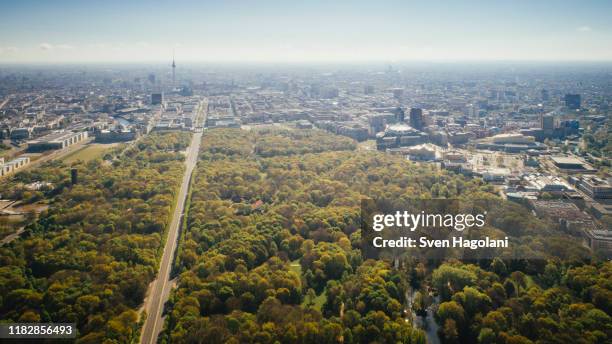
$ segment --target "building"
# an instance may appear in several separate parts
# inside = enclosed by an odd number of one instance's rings
[[[604,252],[608,255],[612,254],[612,231],[603,229],[585,228],[583,232],[586,240],[587,245],[594,251]]]
[[[186,97],[193,96],[193,88],[187,86],[183,86],[180,91],[179,94]]]
[[[553,115],[549,114],[542,114],[540,120],[541,128],[546,132],[552,133],[555,128],[555,119]]]
[[[0,176],[5,176],[16,171],[29,164],[30,162],[30,158],[28,157],[20,157],[6,163],[0,164]]]
[[[12,172],[13,172],[13,167],[15,166],[2,163],[1,165],[0,163],[0,177],[5,176]]]
[[[410,113],[410,126],[411,126],[416,129],[422,131],[424,126],[423,114],[423,110],[419,108],[411,108]]]
[[[496,151],[504,151],[510,153],[515,153],[526,152],[530,150],[538,151],[547,149],[546,145],[535,141],[534,136],[527,136],[517,133],[511,134],[499,134],[482,140],[476,144],[476,148],[480,149]]]
[[[492,142],[499,145],[508,144],[529,144],[535,142],[535,137],[525,136],[521,134],[499,134],[492,137]]]
[[[365,85],[364,88],[364,94],[369,95],[374,94],[375,89],[373,85]]]
[[[59,131],[44,136],[35,140],[28,141],[28,145],[27,152],[40,152],[50,150],[63,149],[75,144],[83,141],[87,139],[88,135],[87,131],[77,132],[71,132]]]
[[[495,183],[500,183],[505,181],[511,174],[511,170],[508,168],[499,168],[490,167],[486,168],[473,168],[473,174],[482,177],[484,181]]]
[[[563,221],[589,221],[589,216],[581,211],[574,203],[566,200],[532,200],[530,205],[539,217],[548,217],[561,223]]]
[[[451,143],[452,144],[458,144],[456,145],[462,144],[466,144],[472,136],[473,135],[467,132],[455,132],[447,135],[446,138],[447,142]]]
[[[0,128],[0,140],[3,139],[9,138],[10,136],[10,132],[9,128]]]
[[[384,150],[390,148],[413,146],[427,142],[428,138],[428,135],[409,126],[404,124],[395,124],[387,126],[384,132],[376,134],[377,148],[379,150]]]
[[[14,140],[20,140],[29,139],[32,133],[32,128],[26,127],[22,127],[24,128],[15,128],[11,130],[10,134],[10,138]]]
[[[428,143],[419,145],[405,148],[405,152],[410,160],[415,161],[432,161],[439,160],[441,153],[437,152],[440,150],[435,145]]]
[[[157,122],[153,129],[153,131],[166,131],[181,130],[182,126],[179,119],[178,118],[168,117],[164,117]]]
[[[365,123],[357,121],[340,122],[325,120],[323,121],[316,121],[315,124],[317,127],[331,132],[339,135],[346,136],[352,138],[357,141],[363,141],[367,140],[370,136],[369,128]]]
[[[522,177],[525,183],[525,191],[556,193],[562,193],[566,191],[571,190],[571,186],[565,182],[565,181],[558,177],[548,175],[533,174]]]
[[[510,201],[511,201],[525,205],[527,205],[529,201],[537,200],[538,198],[537,193],[529,192],[507,192],[506,194],[505,192],[506,198]]]
[[[564,172],[569,173],[585,173],[593,171],[592,167],[585,162],[577,158],[570,156],[553,156],[549,159],[554,163],[555,167]]]
[[[612,185],[609,180],[605,180],[594,175],[582,175],[577,185],[580,190],[584,192],[590,197],[594,199],[612,199]]]
[[[312,129],[313,127],[312,123],[307,120],[300,120],[296,122],[296,128],[301,129]]]
[[[566,94],[564,98],[565,104],[567,108],[574,110],[580,109],[581,107],[581,95],[579,94]]]
[[[370,134],[373,136],[380,132],[384,131],[387,125],[390,124],[395,123],[396,118],[396,114],[391,112],[382,112],[380,113],[375,113],[368,116],[368,120],[370,128]]]
[[[404,89],[402,88],[393,88],[392,91],[394,99],[399,100],[403,97]]]
[[[612,217],[612,204],[608,204],[596,202],[590,202],[590,203],[587,209],[590,213],[596,217],[596,218],[601,219],[605,216],[609,216]]]
[[[321,94],[321,98],[327,99],[331,99],[336,98],[339,96],[339,89],[334,87],[326,87],[322,89]]]
[[[151,94],[151,104],[154,105],[158,105],[162,104],[163,100],[163,93],[155,93]]]
[[[235,119],[221,119],[214,121],[214,124],[209,124],[208,127],[211,128],[240,128],[241,125],[239,121]]]
[[[124,142],[131,141],[137,138],[137,132],[134,130],[101,130],[95,133],[95,142],[100,143],[105,143]]]
[[[405,120],[405,114],[404,110],[400,107],[399,107],[392,112],[394,112],[396,116],[396,121],[400,123],[403,123]]]

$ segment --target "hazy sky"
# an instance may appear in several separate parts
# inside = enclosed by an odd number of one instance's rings
[[[317,61],[486,60],[581,60],[612,61],[612,1],[519,0],[505,1],[407,1],[281,1],[160,1],[106,0],[102,1],[0,0],[0,62],[159,62],[171,60],[175,48],[177,61],[251,61],[281,61],[288,62]]]

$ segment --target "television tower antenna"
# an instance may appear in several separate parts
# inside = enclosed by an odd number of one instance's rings
[[[175,52],[173,48],[173,52],[172,69],[172,86],[174,87],[176,86],[175,81],[175,70],[176,66],[175,61]]]

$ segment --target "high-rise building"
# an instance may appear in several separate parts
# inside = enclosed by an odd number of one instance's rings
[[[581,108],[581,95],[579,94],[566,94],[564,99],[566,107],[570,109],[576,110]]]
[[[391,91],[393,92],[393,97],[398,100],[400,100],[402,98],[404,91],[404,89],[402,88],[395,88]]]
[[[321,97],[325,99],[329,99],[336,98],[339,96],[339,92],[338,88],[332,87],[326,87],[322,90],[321,95]]]
[[[310,85],[310,97],[312,98],[316,98],[320,96],[321,90],[321,86],[318,84],[314,83]]]
[[[551,132],[554,130],[555,126],[555,120],[553,115],[549,114],[542,114],[540,119],[541,123],[541,127],[544,131],[545,133],[547,132]]]
[[[152,73],[148,75],[148,81],[153,84],[155,84],[156,78],[155,74]]]
[[[364,88],[364,94],[369,95],[374,93],[374,86],[372,85],[365,85]]]
[[[155,93],[151,94],[151,104],[154,105],[158,105],[162,103],[163,101],[163,93]]]
[[[541,92],[541,100],[544,101],[548,101],[549,99],[549,91],[545,89],[542,89]]]
[[[397,107],[393,112],[395,113],[396,117],[396,121],[401,123],[405,121],[405,114],[404,110],[400,107]]]
[[[193,96],[193,90],[192,88],[187,86],[184,86],[181,88],[180,95],[185,96]]]
[[[410,126],[418,130],[423,130],[424,125],[423,114],[423,110],[419,108],[411,108],[410,113]]]

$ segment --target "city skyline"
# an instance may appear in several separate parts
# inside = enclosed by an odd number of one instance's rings
[[[362,1],[287,3],[276,1],[39,1],[0,2],[0,312],[0,339],[32,342],[69,341],[80,343],[309,343],[363,344],[370,343],[608,343],[612,341],[612,44],[611,1],[419,1]]]
[[[536,3],[521,1],[511,3],[475,1],[422,3],[390,1],[374,4],[364,1],[326,3],[317,1],[306,4],[290,4],[274,1],[252,2],[232,1],[221,4],[207,1],[151,2],[134,1],[129,3],[114,1],[87,3],[68,1],[45,2],[27,1],[12,3],[2,1],[3,12],[0,16],[0,63],[157,62],[170,61],[174,49],[179,62],[309,62],[434,61],[612,61],[612,25],[608,22],[606,13],[611,13],[612,4],[604,1],[545,1]]]

